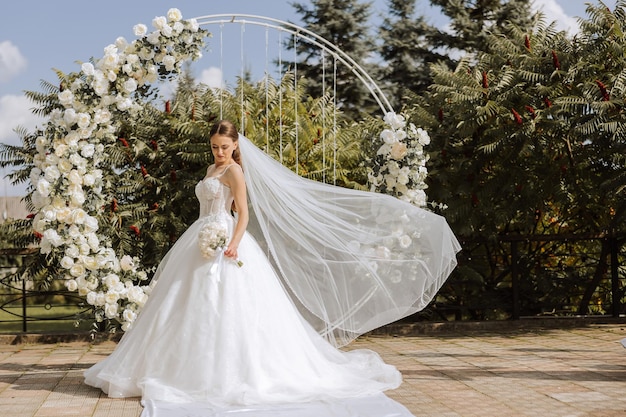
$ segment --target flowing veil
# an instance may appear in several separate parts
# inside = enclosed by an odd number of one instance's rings
[[[249,199],[251,219],[248,230],[266,250],[285,288],[306,319],[334,346],[345,345],[360,335],[423,309],[434,297],[456,265],[456,254],[460,249],[460,245],[443,217],[387,195],[338,187],[302,178],[263,152],[244,136],[240,134],[239,143]]]

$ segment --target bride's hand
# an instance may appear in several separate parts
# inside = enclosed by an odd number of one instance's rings
[[[237,246],[229,245],[224,252],[224,255],[231,258],[236,260],[238,257]]]

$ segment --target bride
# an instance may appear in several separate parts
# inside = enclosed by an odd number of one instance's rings
[[[267,416],[410,415],[407,410],[380,393],[400,386],[401,376],[396,368],[383,362],[376,352],[363,349],[345,351],[338,349],[363,333],[422,309],[434,296],[456,264],[457,241],[443,218],[389,196],[335,187],[303,179],[274,161],[237,132],[231,121],[219,121],[210,132],[210,142],[214,161],[195,190],[200,203],[200,214],[163,259],[155,275],[156,284],[141,313],[110,356],[85,371],[85,382],[116,398],[142,396],[145,416],[193,415],[192,408],[203,416],[227,415],[228,409],[241,415]]]

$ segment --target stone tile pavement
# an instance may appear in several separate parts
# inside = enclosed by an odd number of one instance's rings
[[[355,341],[349,348],[368,348],[378,351],[387,362],[396,365],[402,372],[405,381],[399,389],[387,392],[388,396],[402,403],[417,417],[426,416],[449,417],[482,416],[614,417],[626,415],[626,351],[619,342],[626,334],[626,322],[615,322],[563,328],[458,328],[446,331],[432,331],[425,334],[404,336],[370,335]],[[26,337],[0,337],[0,417],[57,417],[61,416],[100,417],[138,417],[142,409],[138,399],[108,399],[97,390],[83,384],[82,371],[111,352],[116,344],[113,340],[91,343],[84,338]]]

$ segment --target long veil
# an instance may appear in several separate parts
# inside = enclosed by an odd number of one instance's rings
[[[423,309],[434,297],[456,265],[456,254],[460,249],[460,245],[443,217],[387,195],[338,187],[313,181],[300,177],[260,150],[245,136],[239,135],[239,143],[249,198],[251,218],[248,230],[266,249],[284,286],[306,319],[335,346],[345,345],[360,335]]]

